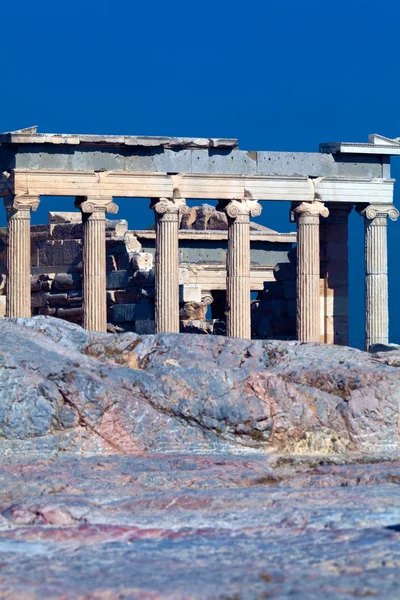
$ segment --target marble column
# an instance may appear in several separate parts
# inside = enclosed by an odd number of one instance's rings
[[[181,198],[176,199],[160,198],[151,202],[151,208],[155,210],[156,228],[155,280],[155,333],[167,332],[172,333],[179,333],[179,281],[178,236],[180,215],[187,212],[186,201]]]
[[[31,210],[35,211],[39,205],[39,197],[15,196],[5,198],[4,203],[7,211],[8,233],[7,266],[8,270],[7,285],[6,316],[10,318],[31,317],[31,250],[30,227],[30,214]]]
[[[254,217],[261,215],[261,207],[256,200],[247,200],[241,201],[233,200],[224,207],[228,218],[227,281],[226,285],[227,295],[227,336],[240,338],[251,339],[250,289],[250,215]]]
[[[387,226],[388,217],[394,221],[399,217],[399,211],[392,205],[369,205],[357,210],[364,218],[365,252],[365,349],[369,350],[370,346],[377,343],[388,344],[389,340],[388,288]]]
[[[85,197],[76,199],[75,205],[82,210],[83,234],[83,325],[85,329],[94,331],[105,332],[107,327],[106,280],[106,251],[105,218],[106,211],[112,214],[118,213],[118,207],[110,197]]]
[[[319,234],[320,216],[325,217],[329,216],[329,210],[319,201],[303,202],[294,209],[298,229],[297,242],[297,338],[304,342],[320,342],[320,245]]]

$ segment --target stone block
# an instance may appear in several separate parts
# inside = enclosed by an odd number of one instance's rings
[[[123,237],[127,232],[128,226],[128,222],[124,219],[106,219],[105,225],[106,235],[108,237]]]
[[[73,322],[78,322],[82,320],[83,316],[83,307],[77,307],[73,308],[58,308],[56,312],[56,316],[65,320]]]
[[[41,284],[41,287],[42,291],[50,291],[50,290],[52,286],[56,275],[52,273],[43,273],[39,275],[39,279]]]
[[[61,212],[55,211],[48,211],[48,223],[52,224],[77,223],[82,223],[82,215],[80,211]]]
[[[31,307],[34,308],[40,308],[44,307],[48,304],[46,300],[45,295],[40,292],[35,292],[31,294]]]
[[[140,292],[140,287],[135,289],[119,290],[112,292],[114,296],[114,303],[121,304],[135,304],[139,303],[142,295]]]
[[[40,314],[38,315],[52,316],[56,316],[57,310],[56,308],[45,306],[47,307],[40,308],[38,312]]]
[[[127,252],[123,253],[119,253],[114,255],[117,265],[117,270],[131,270],[131,254]]]
[[[137,334],[142,335],[151,335],[155,333],[155,321],[151,319],[146,319],[148,320],[137,320],[135,324],[135,330]]]
[[[74,290],[81,287],[82,283],[81,277],[79,273],[60,273],[56,274],[52,285],[52,289],[61,291],[66,290]]]
[[[43,298],[48,305],[51,306],[64,306],[68,304],[68,295],[65,293],[43,293]]]
[[[204,320],[206,317],[207,309],[207,305],[200,302],[186,302],[180,312],[180,318],[183,320]]]
[[[130,276],[127,270],[116,270],[107,272],[106,277],[106,285],[107,289],[120,289],[125,287],[129,285],[130,280]]]
[[[124,237],[124,244],[128,252],[138,252],[141,250],[142,246],[141,244],[135,235],[131,232],[127,232]]]
[[[141,269],[134,272],[133,276],[133,280],[135,284],[140,285],[145,287],[150,286],[154,286],[155,280],[155,274],[154,269],[146,270]]]
[[[62,224],[56,224],[50,226],[50,233],[49,237],[55,240],[65,240],[69,239],[76,240],[82,240],[83,236],[83,227],[81,223],[64,223]]]
[[[106,252],[110,254],[126,254],[127,252],[127,248],[123,239],[113,238],[107,238],[106,241]]]
[[[114,320],[116,323],[133,322],[140,320],[150,320],[154,319],[154,306],[153,306],[146,302],[135,304],[115,304],[113,309],[114,315]]]
[[[181,266],[178,270],[178,281],[179,285],[187,284],[189,280],[190,276],[190,274],[188,268],[182,267]]]
[[[40,278],[39,280],[39,275],[32,275],[31,278],[31,292],[40,292],[42,288]]]
[[[136,252],[132,254],[131,262],[131,266],[134,271],[141,270],[149,270],[153,268],[153,257],[151,253],[145,252]]]
[[[45,242],[38,242],[38,260],[39,266],[67,265],[76,264],[82,260],[82,244],[81,240],[50,240]]]
[[[198,284],[184,284],[179,286],[179,302],[190,302],[201,303],[201,286]]]
[[[211,334],[213,333],[213,326],[211,321],[205,320],[180,320],[180,332],[183,333]]]

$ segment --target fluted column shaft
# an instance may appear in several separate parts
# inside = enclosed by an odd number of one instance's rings
[[[156,228],[155,280],[155,329],[156,333],[166,332],[175,333],[179,332],[179,279],[178,236],[180,215],[186,211],[185,200],[181,198],[177,199],[170,199],[162,198],[152,202],[151,207],[155,210]]]
[[[113,203],[111,198],[77,198],[76,205],[82,210],[83,226],[83,327],[88,330],[103,332],[107,331],[106,277],[106,253],[105,214],[107,210],[115,215],[119,208]]]
[[[387,221],[388,217],[395,221],[398,217],[398,211],[392,206],[369,206],[360,212],[364,217],[365,251],[365,349],[369,349],[371,345],[379,343],[385,344],[389,343],[388,281],[387,231]]]
[[[36,197],[14,197],[5,198],[4,202],[7,210],[8,228],[7,266],[8,270],[7,285],[6,315],[10,318],[27,317],[31,317],[31,286],[30,282],[31,260],[30,217],[31,210],[36,210],[39,204],[39,199]]]
[[[316,342],[320,340],[320,289],[319,285],[320,275],[320,252],[319,231],[320,215],[327,217],[329,213],[328,209],[319,201],[308,203],[303,203],[294,209],[296,217],[298,230],[297,239],[297,338],[304,342]]]
[[[225,208],[228,218],[227,280],[226,284],[227,296],[227,336],[240,338],[251,339],[250,289],[250,215],[257,216],[261,214],[261,206],[254,200],[246,200],[242,201],[232,200]]]

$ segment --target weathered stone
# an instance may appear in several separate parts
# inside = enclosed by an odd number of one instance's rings
[[[201,286],[197,284],[184,284],[179,286],[179,300],[182,304],[182,302],[197,302],[197,303],[201,302]]]
[[[42,288],[41,282],[39,278],[39,275],[31,275],[31,292],[40,292]]]
[[[76,307],[74,308],[58,308],[56,314],[58,318],[73,322],[80,322],[83,317],[83,307]]]
[[[107,289],[119,289],[125,287],[129,284],[130,280],[130,275],[128,271],[124,270],[118,270],[107,272],[106,281],[106,285]]]
[[[53,306],[64,306],[68,304],[68,296],[66,293],[62,294],[58,293],[43,293],[42,298],[43,296],[43,299],[48,305]]]
[[[139,303],[140,299],[143,295],[139,287],[135,289],[118,290],[113,292],[114,298],[114,302],[118,304],[134,304]]]
[[[81,213],[79,211],[69,212],[50,211],[48,214],[48,222],[51,224],[77,223],[81,223],[82,221]]]
[[[139,252],[142,248],[142,246],[135,235],[131,232],[127,232],[124,236],[124,243],[127,251],[132,253],[135,252]]]
[[[121,237],[127,233],[128,225],[127,221],[123,219],[118,220],[112,219],[106,219],[105,224],[106,236]]]
[[[143,320],[154,319],[154,306],[153,306],[146,302],[142,302],[138,304],[115,304],[113,312],[114,316],[114,321],[117,323],[130,322],[134,322],[138,320]]]
[[[197,320],[180,320],[181,333],[187,333],[194,334],[192,333],[201,334],[213,334],[213,325],[210,321],[197,319]]]
[[[208,308],[206,304],[199,302],[186,302],[180,312],[180,316],[181,320],[204,320],[206,316],[207,310]]]
[[[135,252],[132,256],[131,261],[131,265],[133,270],[137,271],[138,270],[149,270],[153,268],[153,258],[152,254],[145,252]]]
[[[53,289],[58,290],[73,290],[82,286],[81,276],[77,273],[59,273],[55,275],[55,277],[52,286]]]
[[[140,269],[134,272],[133,276],[133,280],[136,285],[147,286],[154,286],[155,280],[155,273],[153,269],[147,270]]]
[[[38,293],[37,294],[36,292],[31,294],[31,307],[34,308],[39,308],[47,306],[48,304],[44,294],[40,292]]]
[[[135,322],[135,332],[139,335],[150,335],[155,333],[155,323],[154,319],[150,319],[144,320],[140,319]]]

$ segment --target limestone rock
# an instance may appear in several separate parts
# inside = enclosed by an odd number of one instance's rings
[[[343,454],[353,450],[369,454],[398,450],[400,441],[397,424],[400,396],[400,372],[397,367],[381,363],[369,354],[349,348],[293,342],[251,341],[204,335],[166,334],[140,336],[133,333],[118,335],[90,333],[77,326],[42,316],[31,319],[1,320],[3,362],[0,366],[0,452],[10,448],[45,448],[53,452],[60,448],[116,451],[126,446],[140,451],[223,451],[255,447],[273,452]],[[79,417],[76,425],[65,427],[61,415],[67,410],[73,410]],[[81,317],[81,309],[58,309],[57,314],[72,319]],[[111,429],[105,426],[111,417],[114,424]],[[127,362],[138,365],[134,369],[126,367]]]

